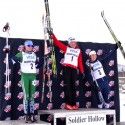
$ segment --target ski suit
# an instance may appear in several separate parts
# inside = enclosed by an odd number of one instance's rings
[[[51,36],[52,40],[53,38],[54,45],[58,47],[58,48],[64,52],[64,60],[62,64],[63,66],[63,72],[64,82],[64,86],[65,98],[66,104],[73,105],[71,106],[76,105],[76,93],[75,82],[77,78],[77,70],[78,68],[81,74],[84,73],[84,69],[82,55],[81,50],[79,48],[75,48],[75,49],[68,46],[67,46],[57,39],[53,33]]]
[[[13,60],[15,61],[19,61],[20,62],[21,72],[21,77],[22,87],[24,95],[24,101],[23,99],[24,108],[24,112],[26,115],[29,114],[34,114],[34,98],[35,88],[36,72],[36,54],[33,52],[20,52],[19,54],[18,52]]]

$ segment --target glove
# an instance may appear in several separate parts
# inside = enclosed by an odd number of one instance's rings
[[[116,45],[116,49],[120,48],[118,47],[121,46],[121,42],[119,40],[118,43]]]
[[[49,35],[52,35],[53,33],[52,28],[47,28],[47,31]]]
[[[10,52],[10,48],[5,48],[2,50],[6,53],[9,53]]]

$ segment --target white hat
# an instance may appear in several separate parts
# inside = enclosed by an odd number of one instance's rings
[[[94,55],[96,55],[96,51],[92,50],[91,52],[90,50],[89,56]]]
[[[71,37],[68,38],[68,43],[69,43],[76,40],[74,39],[76,38]]]

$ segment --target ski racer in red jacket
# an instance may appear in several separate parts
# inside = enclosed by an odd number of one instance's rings
[[[48,30],[48,32],[50,36],[53,40],[54,45],[58,47],[58,48],[64,52],[64,60],[62,64],[63,66],[63,71],[64,85],[65,101],[66,101],[65,108],[65,109],[70,110],[77,110],[78,108],[78,106],[76,104],[76,92],[75,83],[77,79],[77,71],[78,69],[81,74],[82,74],[82,78],[84,78],[85,77],[84,72],[84,67],[83,62],[82,53],[80,49],[77,44],[76,40],[74,38],[70,37],[68,40],[68,45],[66,45],[57,39],[56,37],[51,30]]]

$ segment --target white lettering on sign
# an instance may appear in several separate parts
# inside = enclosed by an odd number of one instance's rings
[[[91,114],[85,115],[87,114],[79,115],[71,115],[73,114],[69,115],[66,117],[66,125],[83,125],[84,122],[84,125],[94,125],[92,124],[101,125],[106,125],[106,115],[100,114]]]

